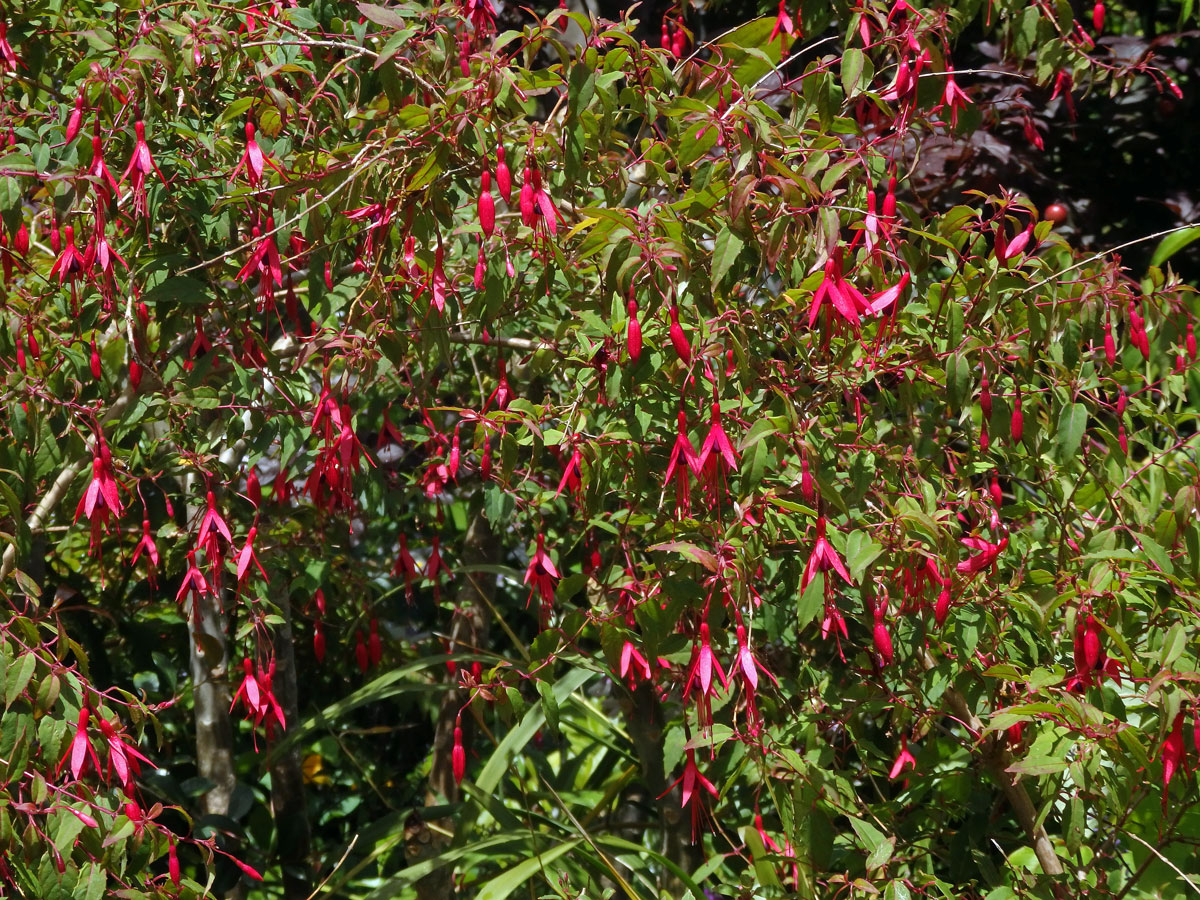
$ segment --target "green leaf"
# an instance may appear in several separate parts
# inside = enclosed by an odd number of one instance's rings
[[[5,689],[5,704],[6,708],[11,706],[17,697],[21,695],[30,681],[36,668],[37,656],[30,651],[22,655],[15,664],[10,665],[6,672]]]
[[[493,793],[499,784],[501,778],[508,769],[512,757],[529,741],[545,722],[545,711],[542,703],[530,708],[517,726],[508,732],[492,753],[480,774],[475,780],[476,788],[483,793]],[[597,674],[584,668],[574,668],[553,686],[553,695],[560,705],[576,690]]]
[[[1087,419],[1087,409],[1082,403],[1072,403],[1063,407],[1059,417],[1057,437],[1057,444],[1060,458],[1064,461],[1072,459],[1078,454],[1086,427]]]
[[[1160,241],[1153,254],[1150,261],[1150,266],[1160,266],[1185,247],[1200,238],[1200,225],[1196,225],[1179,230],[1166,236]]]
[[[847,536],[845,552],[846,563],[853,580],[857,582],[870,564],[883,552],[883,546],[877,543],[865,532],[856,530]]]
[[[531,850],[529,858],[502,873],[484,884],[476,895],[477,900],[502,900],[527,881],[543,870],[557,858],[574,849],[583,842],[583,838],[573,838],[558,845],[547,851]],[[549,875],[554,870],[546,870]]]
[[[798,596],[797,619],[797,627],[802,628],[815,619],[822,610],[824,605],[824,573],[818,571],[805,590]]]
[[[716,235],[712,261],[711,281],[714,286],[721,285],[745,245],[743,240],[725,225]]]

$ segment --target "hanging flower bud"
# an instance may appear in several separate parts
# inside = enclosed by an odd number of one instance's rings
[[[1125,428],[1123,424],[1120,424],[1118,432],[1118,442],[1121,449],[1124,454],[1128,455],[1128,443]]]
[[[451,759],[452,763],[452,771],[456,784],[461,784],[465,774],[466,760],[460,719],[456,719]]]
[[[485,168],[481,175],[480,190],[477,207],[478,220],[484,234],[489,237],[495,232],[495,212],[494,201],[491,195],[491,172]]]
[[[981,452],[987,452],[989,448],[989,432],[986,419],[982,424],[980,432],[980,448]]]
[[[497,151],[496,181],[499,192],[506,204],[511,204],[512,183],[511,174],[506,162],[505,155],[505,151],[503,146],[498,146]]]
[[[678,308],[672,304],[669,311],[670,321],[669,337],[676,353],[685,364],[690,365],[692,356],[692,349],[679,322]]]
[[[630,361],[636,364],[642,351],[642,333],[640,324],[637,317],[638,307],[637,301],[630,297],[626,307],[628,316],[627,335],[627,350]]]
[[[90,359],[89,359],[91,374],[96,381],[100,380],[102,376],[101,361],[97,346],[93,337],[90,342]]]
[[[982,377],[981,385],[980,404],[981,410],[983,414],[983,420],[985,423],[990,422],[992,409],[992,399],[990,391],[990,384],[985,371]]]
[[[893,219],[896,214],[896,192],[897,180],[895,175],[889,176],[887,191],[881,209],[882,216],[887,220]]]
[[[1119,418],[1124,415],[1127,403],[1127,395],[1125,389],[1120,387],[1116,407],[1116,413]]]
[[[174,886],[177,888],[181,885],[181,873],[179,861],[177,855],[175,840],[173,836],[169,838],[168,863],[169,876]]]
[[[944,585],[939,594],[935,607],[935,622],[940,627],[944,624],[948,614],[951,602],[951,597],[949,585]]]
[[[1094,30],[1098,33],[1102,33],[1104,28],[1106,10],[1103,2],[1096,2],[1093,7],[1092,14],[1092,19]]]
[[[532,171],[530,166],[527,162],[524,168],[522,185],[519,197],[519,207],[523,224],[532,228],[536,222],[534,205],[535,203]]]
[[[368,670],[369,666],[369,660],[368,653],[361,628],[356,630],[356,638],[355,657],[357,666],[361,673],[365,674]]]
[[[478,291],[483,290],[485,282],[486,268],[486,263],[482,244],[478,251],[477,260],[474,272],[473,283],[474,288]]]
[[[136,390],[140,387],[142,376],[142,367],[136,358],[130,358],[129,365],[129,376],[132,387]]]
[[[1002,507],[1003,503],[1003,494],[997,477],[993,476],[990,483],[989,492],[993,503],[996,508]]]
[[[326,651],[326,640],[322,622],[318,619],[315,623],[314,628],[313,645],[314,655],[319,663],[323,662]]]
[[[27,254],[30,246],[30,239],[28,229],[26,223],[22,220],[13,238],[13,249],[19,256],[23,256]]]
[[[18,367],[22,373],[27,373],[27,366],[25,352],[22,340],[19,333],[16,339],[16,358]]]
[[[84,95],[84,91],[82,87],[74,102],[74,106],[68,120],[65,136],[65,142],[68,143],[72,142],[78,134],[80,130],[82,122]]]
[[[1105,357],[1109,366],[1116,366],[1116,350],[1112,327],[1111,319],[1106,317],[1105,324],[1104,345]]]
[[[893,644],[885,622],[886,602],[881,600],[875,608],[874,613],[873,640],[882,665],[886,667],[892,663],[894,656]]]
[[[491,479],[492,471],[492,456],[490,444],[490,437],[486,437],[484,441],[483,447],[481,451],[480,476],[482,480],[487,481]]]
[[[816,495],[814,481],[810,470],[810,466],[807,453],[802,455],[801,464],[801,474],[800,489],[802,495],[807,502],[812,503],[815,499]]]
[[[1188,357],[1194,361],[1197,356],[1197,348],[1196,339],[1194,333],[1193,324],[1189,322],[1186,329],[1185,347]]]
[[[378,666],[382,657],[381,641],[378,631],[377,619],[372,617],[369,624],[368,653],[371,666]]]
[[[1010,429],[1011,440],[1014,445],[1021,442],[1023,434],[1023,424],[1022,399],[1018,389],[1014,402],[1011,418]]]

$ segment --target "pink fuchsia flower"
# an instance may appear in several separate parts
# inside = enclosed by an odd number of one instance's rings
[[[560,575],[544,546],[544,534],[538,534],[536,550],[530,559],[523,582],[531,587],[529,598],[531,600],[536,592],[540,600],[540,615],[543,620],[547,619],[554,600],[554,590]]]
[[[827,572],[833,569],[846,583],[851,583],[851,578],[842,561],[826,537],[827,524],[824,516],[819,516],[817,520],[817,538],[802,576],[801,591],[805,590],[818,572]]]
[[[719,797],[718,788],[700,772],[696,764],[694,749],[687,748],[683,774],[677,779],[660,795],[660,799],[677,786],[681,784],[681,808],[690,806],[692,815],[692,830],[693,842],[696,837],[697,828],[702,812],[702,795],[697,792],[698,787],[715,798]]]
[[[133,153],[121,180],[123,184],[129,178],[134,202],[134,215],[144,215],[146,211],[146,192],[145,183],[148,176],[156,173],[165,186],[166,180],[154,161],[146,139],[144,122],[138,120],[135,124],[135,143]]]

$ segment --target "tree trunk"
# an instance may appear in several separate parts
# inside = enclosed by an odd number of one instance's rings
[[[307,900],[312,890],[309,861],[310,832],[299,750],[294,748],[277,756],[270,768],[271,784],[271,805],[276,828],[278,857],[281,865],[285,900]],[[276,590],[273,599],[284,621],[274,631],[274,644],[276,668],[272,684],[274,693],[290,726],[299,719],[297,678],[290,598],[285,590]]]
[[[462,571],[457,575],[456,612],[451,629],[451,651],[484,646],[488,629],[488,608],[495,595],[495,576],[487,574],[471,573],[471,566],[496,563],[497,545],[486,516],[481,511],[476,513],[468,529],[462,552]],[[426,799],[427,806],[456,801],[459,796],[458,786],[453,778],[452,761],[453,735],[456,717],[466,697],[461,690],[448,690],[440,703],[432,751],[433,756]],[[449,843],[453,820],[444,819],[437,822],[439,827],[436,831],[420,821],[412,821],[405,829],[412,836],[406,846],[410,864],[441,852]],[[417,883],[417,900],[445,900],[453,895],[452,885],[453,867],[446,866],[433,872]],[[464,735],[469,732],[470,721],[463,718]],[[447,672],[447,680],[456,678]],[[469,738],[464,736],[464,744],[469,744]]]
[[[222,608],[222,584],[216,583],[209,594],[186,601],[190,615],[189,640],[190,669],[193,685],[193,700],[196,735],[196,754],[198,774],[212,783],[213,787],[200,799],[206,815],[228,816],[236,779],[234,767],[233,731],[229,714],[231,699],[229,680],[229,655],[227,641],[228,620]],[[240,883],[224,895],[228,900],[239,900],[245,892]],[[198,509],[188,502],[187,513],[189,522],[196,520]],[[192,479],[189,475],[184,484],[185,497],[191,496]]]

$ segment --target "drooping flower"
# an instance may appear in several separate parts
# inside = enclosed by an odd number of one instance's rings
[[[950,109],[951,126],[956,128],[959,111],[967,107],[971,102],[969,97],[955,82],[953,66],[947,64],[942,100],[942,104]]]
[[[860,325],[861,315],[870,309],[870,304],[858,289],[844,278],[842,250],[839,248],[826,262],[824,278],[814,295],[809,314],[809,328],[814,327],[823,306],[828,304],[840,318],[857,331]]]
[[[144,215],[146,211],[146,192],[145,183],[148,176],[156,173],[165,186],[166,180],[154,161],[146,139],[144,121],[138,120],[135,124],[135,143],[133,153],[121,180],[122,184],[129,177],[134,203],[134,216]]]
[[[916,759],[908,749],[906,736],[901,736],[901,749],[892,765],[889,774],[890,780],[896,780],[903,772],[905,768],[916,769]]]
[[[529,598],[531,601],[535,593],[540,597],[540,617],[543,621],[547,620],[554,600],[554,590],[560,575],[544,546],[544,534],[538,533],[535,553],[531,556],[523,582],[531,587]]]
[[[694,749],[689,747],[686,751],[686,756],[683,774],[668,786],[659,799],[681,784],[681,808],[691,807],[693,843],[696,838],[698,824],[703,813],[701,796],[697,792],[697,788],[701,788],[715,798],[719,797],[719,790],[699,770],[696,764]]]
[[[818,517],[816,525],[817,531],[816,541],[805,568],[801,583],[801,591],[805,590],[818,572],[827,572],[833,569],[846,583],[852,583],[851,578],[841,559],[826,537],[827,525],[824,515]]]
[[[981,537],[966,537],[962,539],[963,544],[970,549],[977,551],[977,554],[959,562],[956,567],[957,572],[968,575],[972,575],[989,568],[1008,545],[1008,538],[1004,535],[999,542],[993,543]]]
[[[720,404],[714,400],[711,406],[711,422],[709,431],[697,456],[696,467],[698,472],[702,474],[710,500],[715,501],[724,485],[728,473],[738,471],[738,455],[722,425]]]
[[[102,717],[98,717],[98,725],[108,747],[110,767],[109,774],[115,771],[118,779],[127,794],[133,787],[133,780],[139,773],[141,761],[152,766],[151,761],[140,752],[134,744],[126,742],[122,733],[110,722]]]

